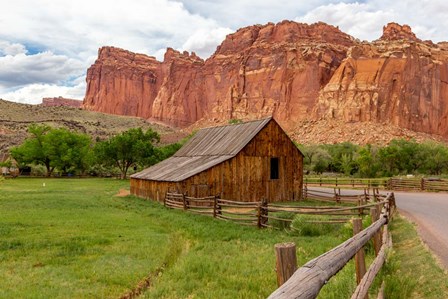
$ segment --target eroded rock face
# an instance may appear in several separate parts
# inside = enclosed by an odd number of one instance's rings
[[[83,102],[79,100],[64,98],[60,96],[59,97],[47,98],[43,98],[42,101],[41,105],[46,107],[63,106],[70,107],[81,108]]]
[[[139,116],[181,127],[189,126],[199,120],[218,121],[233,119],[252,119],[273,115],[290,133],[302,121],[326,118],[346,122],[362,121],[388,123],[412,130],[441,135],[448,139],[448,44],[419,40],[408,26],[391,23],[384,27],[382,38],[373,42],[361,42],[342,32],[338,28],[322,23],[309,25],[286,21],[276,24],[257,25],[243,28],[228,36],[206,62],[195,55],[168,49],[162,62],[148,56],[110,47],[101,48],[96,62],[89,69],[87,75],[87,89],[84,108],[109,113]]]
[[[305,119],[316,103],[319,92],[331,78],[334,72],[346,56],[348,49],[355,44],[354,39],[335,27],[320,23],[309,25],[286,21],[276,24],[259,25],[244,28],[228,36],[211,57],[205,61],[193,54],[183,53],[168,48],[163,62],[158,62],[154,58],[111,47],[100,48],[98,60],[89,69],[87,75],[87,90],[84,104],[85,108],[102,112],[145,117],[182,127],[188,126],[202,118],[207,118],[219,120],[236,118],[247,119],[273,115],[283,124],[290,127],[299,119]]]
[[[334,74],[330,81],[321,92],[313,115],[315,119],[324,118],[336,119],[352,122],[367,121],[371,122],[388,123],[408,129],[448,137],[448,51],[441,46],[435,45],[431,42],[423,42],[417,39],[408,26],[401,26],[393,23],[385,27],[383,37],[371,43],[364,43],[353,47],[348,51],[348,56],[342,63]]]

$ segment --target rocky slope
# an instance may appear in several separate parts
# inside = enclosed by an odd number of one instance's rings
[[[0,153],[6,153],[10,147],[21,144],[27,136],[27,129],[30,124],[35,123],[44,123],[54,127],[64,127],[68,129],[82,133],[88,133],[94,139],[104,139],[113,135],[131,128],[141,127],[145,130],[151,128],[162,134],[162,141],[163,143],[176,141],[185,136],[176,134],[176,138],[172,139],[173,130],[164,126],[149,123],[143,119],[132,117],[118,116],[83,110],[78,108],[64,106],[52,107],[47,107],[40,105],[32,105],[22,104],[5,101],[0,99]]]
[[[235,118],[250,119],[272,115],[293,135],[300,136],[301,124],[319,125],[324,120],[347,124],[355,122],[366,122],[423,132],[448,138],[448,44],[419,40],[412,32],[410,27],[391,23],[384,27],[382,38],[372,42],[361,42],[342,32],[338,28],[322,23],[309,25],[286,21],[276,24],[259,25],[243,28],[227,37],[212,56],[204,61],[192,53],[181,53],[172,49],[168,49],[162,62],[148,56],[110,47],[100,48],[97,61],[88,69],[86,95],[84,101],[84,108],[108,113],[138,116],[182,127],[190,126],[195,123],[216,123]]]
[[[42,101],[41,105],[46,107],[63,106],[79,108],[83,107],[82,106],[82,101],[73,99],[64,98],[60,96],[59,97],[47,98],[43,98]]]

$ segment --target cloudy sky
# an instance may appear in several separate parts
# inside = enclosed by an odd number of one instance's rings
[[[226,36],[241,27],[270,22],[278,22],[285,19],[308,23],[323,21],[339,27],[343,31],[363,40],[374,40],[381,36],[383,25],[392,21],[410,25],[419,38],[432,40],[436,42],[448,40],[448,0],[413,0],[405,1],[375,0],[353,1],[316,0],[312,1],[272,0],[125,0],[0,0],[1,11],[0,16],[0,98],[23,103],[40,103],[43,97],[63,96],[82,100],[84,96],[86,70],[96,59],[98,48],[105,45],[118,47],[155,56],[161,60],[167,47],[195,52],[203,58],[209,57]]]

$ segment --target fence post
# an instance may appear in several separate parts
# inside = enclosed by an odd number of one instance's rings
[[[322,177],[319,178],[320,184],[321,187],[322,185]]]
[[[380,250],[381,246],[380,236],[380,232],[378,232],[374,234],[373,239],[374,248],[375,252],[375,256],[377,256]],[[378,211],[376,207],[372,207],[371,209],[370,207],[370,213],[372,221],[372,223],[376,222],[379,218],[379,216]]]
[[[363,205],[363,201],[361,196],[358,196],[358,206],[362,206]],[[361,217],[362,219],[363,213],[363,208],[358,208],[358,213],[359,217]]]
[[[421,191],[424,191],[425,189],[425,180],[423,177],[421,180]]]
[[[214,197],[213,210],[213,217],[216,218],[217,210],[217,197],[219,196],[215,195]]]
[[[279,287],[285,283],[294,273],[297,269],[296,245],[293,243],[280,243],[275,245],[276,258],[276,262],[277,282]]]
[[[268,222],[268,218],[266,217],[268,214],[268,209],[267,211],[268,204],[267,200],[264,198],[259,202],[257,214],[258,220],[257,225],[259,228],[263,228],[266,223]]]
[[[185,194],[182,194],[183,205],[183,209],[186,210],[187,210],[187,207],[186,198]]]
[[[364,248],[363,247],[356,253],[355,257],[355,261],[356,277],[357,284],[359,284],[366,272],[365,256],[364,252]],[[362,219],[360,218],[356,218],[352,220],[353,226],[353,235],[355,235],[360,232],[362,231]]]
[[[307,185],[306,184],[303,191],[304,191],[303,197],[305,201],[306,199],[307,201],[308,197],[307,193],[308,193]]]
[[[165,196],[163,200],[164,206],[165,208],[166,206],[166,198],[167,194],[165,194]],[[158,193],[158,190],[157,191]]]

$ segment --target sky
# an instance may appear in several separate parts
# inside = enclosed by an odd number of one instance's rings
[[[292,20],[309,24],[320,21],[339,27],[343,31],[359,39],[371,41],[381,37],[383,26],[390,22],[410,25],[416,35],[423,40],[448,41],[448,0],[418,0],[400,1],[380,0],[346,1],[320,0],[309,1],[267,0],[111,0],[0,0],[0,98],[11,101],[34,104],[40,103],[43,97],[55,97],[60,96],[82,100],[86,89],[85,79],[87,70],[97,57],[98,49],[103,46],[113,46],[150,55],[162,60],[167,46],[182,51],[193,51],[204,59],[208,58],[227,35],[242,27],[286,20]]]

